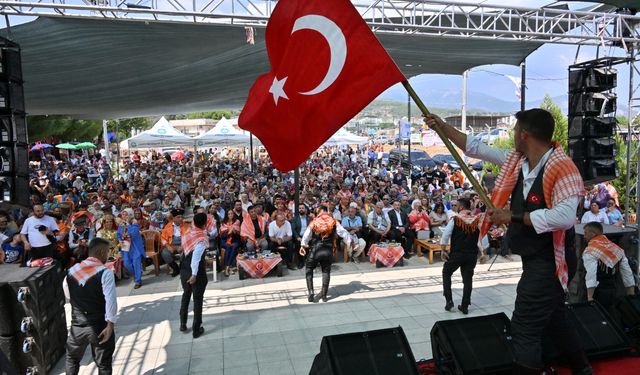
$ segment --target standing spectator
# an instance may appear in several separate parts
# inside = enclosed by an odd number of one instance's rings
[[[54,250],[56,239],[55,237],[59,230],[55,219],[45,214],[43,205],[37,204],[33,206],[33,215],[25,220],[21,232],[22,241],[28,258],[32,259],[36,259],[54,256]]]
[[[66,346],[66,375],[77,375],[87,346],[91,346],[92,356],[100,374],[111,374],[113,354],[115,349],[115,342],[114,327],[117,317],[117,300],[114,274],[104,266],[108,258],[110,242],[99,238],[93,240],[89,245],[89,257],[82,262],[72,267],[63,283],[64,294],[71,302],[72,319]]]
[[[482,186],[487,192],[487,193],[491,194],[493,190],[495,185],[496,177],[492,172],[492,166],[491,168],[490,166],[486,168],[486,172],[482,177]]]
[[[134,289],[140,288],[142,283],[141,279],[142,275],[142,261],[145,255],[144,241],[140,232],[139,226],[129,208],[122,211],[122,222],[118,229],[117,233],[120,244],[121,255],[123,260],[123,264],[129,274],[134,277]]]

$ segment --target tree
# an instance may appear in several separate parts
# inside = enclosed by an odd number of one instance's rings
[[[138,130],[143,131],[149,129],[152,125],[152,119],[147,117],[140,117],[136,118],[131,118],[115,120],[109,120],[107,124],[108,131],[113,132],[118,131],[117,138],[118,140],[122,140],[131,137],[132,130]]]
[[[627,158],[626,160],[627,150],[627,144],[620,135],[616,135],[615,137],[617,149],[615,158],[618,170],[618,177],[610,182],[616,189],[618,196],[620,206],[623,210],[627,207],[626,194]],[[632,188],[636,186],[637,180],[637,174],[634,168],[631,168],[630,173],[630,185]],[[636,201],[634,195],[631,194],[629,205],[629,212],[635,212]],[[631,152],[631,166],[635,166],[638,159],[638,152]],[[637,141],[632,141],[632,150],[637,150],[638,145]]]
[[[561,109],[558,105],[554,103],[550,95],[546,94],[540,107],[550,112],[554,119],[555,126],[552,140],[559,142],[563,147],[566,153],[568,149],[568,118],[563,114]],[[509,133],[509,137],[505,139],[499,139],[494,142],[493,146],[497,148],[508,150],[514,149],[515,147],[513,129]],[[498,174],[500,170],[499,166],[489,163],[484,163],[484,170],[488,167],[492,167],[493,173]]]
[[[28,133],[30,142],[41,140],[47,138],[53,138],[61,142],[82,141],[92,141],[99,136],[102,130],[102,125],[101,121],[75,119],[69,116],[57,115],[49,116],[27,116],[27,123]]]
[[[227,118],[225,119],[229,119],[233,116],[231,111],[212,111],[210,112],[198,112],[187,114],[187,119],[210,119],[219,120],[223,117]]]

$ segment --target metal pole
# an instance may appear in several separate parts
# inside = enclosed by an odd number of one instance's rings
[[[118,134],[119,130],[119,120],[116,124],[116,145],[117,149],[116,158],[116,170],[117,176],[119,176],[120,160],[120,150]]]
[[[465,175],[469,180],[474,189],[479,195],[485,204],[486,207],[491,209],[495,208],[485,191],[477,180],[473,175],[449,139],[444,134],[441,128],[437,127],[433,129],[441,139],[462,170]],[[402,81],[403,85],[424,115],[430,114],[429,110],[426,107],[408,81]]]
[[[631,47],[629,54],[630,59],[629,64],[629,92],[627,118],[628,119],[627,132],[627,147],[626,164],[625,205],[624,212],[625,224],[628,224],[628,217],[630,212],[631,198],[630,173],[632,146],[632,113],[634,89],[634,69],[635,49]]]
[[[294,214],[296,215],[300,214],[298,209],[300,198],[299,199],[300,191],[300,184],[299,177],[300,179],[299,167],[296,167],[294,171],[294,183],[295,187],[294,200],[295,205]]]
[[[463,74],[462,100],[461,119],[461,131],[466,134],[467,112],[467,87],[468,71],[465,71]]]
[[[521,86],[520,90],[521,96],[521,109],[523,112],[526,108],[526,102],[525,98],[526,92],[526,58],[521,64]]]
[[[250,169],[252,173],[254,170],[254,166],[253,147],[253,136],[250,132]]]
[[[110,149],[109,145],[107,127],[107,120],[103,120],[102,122],[103,132],[104,143],[105,147],[107,163],[111,161]]]
[[[408,155],[408,159],[410,167],[409,174],[410,176],[412,172],[411,151],[411,137],[412,133],[411,118],[411,97],[412,96],[408,95],[407,104],[407,108],[409,127],[409,134]]]

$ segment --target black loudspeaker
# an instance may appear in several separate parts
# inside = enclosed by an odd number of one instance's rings
[[[594,184],[610,180],[616,178],[618,174],[617,165],[615,159],[611,158],[611,159],[575,160],[573,160],[583,178],[584,178],[586,184]]]
[[[433,357],[436,363],[436,368],[439,374],[463,374],[467,375],[484,374],[512,374],[514,358],[512,353],[510,329],[510,321],[504,313],[453,320],[448,320],[436,322],[431,331],[431,341]]]
[[[569,115],[573,116],[577,115],[592,116],[601,116],[615,112],[617,108],[617,97],[615,94],[607,93],[594,93],[589,92],[585,93],[577,93],[569,95]]]
[[[408,375],[418,375],[415,359],[402,328],[394,328],[354,333],[349,333],[323,337],[320,348],[320,353],[315,356],[309,375],[371,375],[375,374]]]
[[[25,206],[29,205],[28,168],[28,139],[21,64],[21,53],[19,45],[0,37],[0,200]]]
[[[573,117],[569,119],[568,137],[571,138],[596,137],[594,138],[607,137],[613,137],[616,133],[617,122],[615,117]]]
[[[40,373],[47,373],[63,354],[67,335],[66,320],[64,305],[65,301],[62,288],[62,283],[57,266],[52,266],[37,268],[20,267],[19,265],[0,265],[0,296],[2,300],[0,304],[0,328],[13,333],[6,339],[14,342],[6,347],[18,347],[18,355],[9,356],[14,367],[24,373],[28,367],[36,367]]]
[[[599,68],[592,68],[570,71],[569,76],[569,92],[596,92],[612,90],[617,87],[617,70],[609,67],[603,67]]]
[[[587,159],[610,158],[614,157],[616,154],[616,141],[612,138],[577,138],[577,139],[568,139],[569,156],[573,159]]]
[[[622,327],[627,336],[636,347],[640,347],[640,295],[635,295],[633,296],[625,296],[618,301],[615,306],[618,312],[619,320]]]
[[[569,318],[573,323],[577,330],[581,342],[582,348],[589,357],[601,358],[627,354],[630,350],[630,344],[623,332],[613,321],[605,309],[596,301],[573,304],[568,306],[568,312]]]

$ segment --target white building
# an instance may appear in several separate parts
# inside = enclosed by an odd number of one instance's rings
[[[174,120],[170,121],[171,125],[178,130],[187,136],[194,137],[205,133],[209,130],[213,128],[218,121],[211,119],[187,119],[183,120]]]

